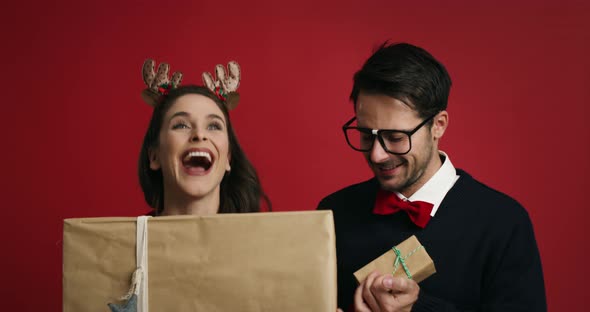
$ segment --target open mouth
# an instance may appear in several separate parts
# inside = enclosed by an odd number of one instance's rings
[[[202,173],[208,171],[211,167],[214,161],[212,156],[210,152],[201,150],[190,150],[186,152],[182,158],[182,163],[185,169],[189,171],[189,173]]]

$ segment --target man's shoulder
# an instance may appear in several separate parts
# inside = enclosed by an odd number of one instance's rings
[[[318,205],[318,209],[332,209],[335,207],[345,204],[349,204],[352,202],[360,200],[365,200],[373,195],[370,195],[374,193],[376,194],[378,183],[375,178],[371,178],[371,179],[358,183],[345,187],[330,194],[322,199]]]
[[[496,213],[499,212],[512,215],[519,215],[528,218],[528,213],[518,201],[512,197],[479,181],[463,170],[457,168],[457,173],[460,177],[455,186],[448,195],[459,198],[463,201],[471,203],[477,203],[474,206],[480,207],[481,209]]]

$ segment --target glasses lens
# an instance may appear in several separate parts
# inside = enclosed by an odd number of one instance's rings
[[[375,137],[369,132],[364,132],[354,128],[348,128],[345,132],[347,141],[352,148],[356,150],[363,151],[367,151],[371,150]]]
[[[379,133],[387,152],[398,154],[406,154],[411,148],[410,136],[405,133],[393,130],[389,131],[383,131]],[[371,133],[369,129],[364,129],[360,130],[355,128],[347,128],[345,131],[347,142],[355,150],[366,152],[371,150],[375,141],[375,136]]]
[[[397,154],[403,154],[408,152],[411,148],[410,137],[406,133],[395,131],[384,131],[380,133],[386,148],[389,152]]]

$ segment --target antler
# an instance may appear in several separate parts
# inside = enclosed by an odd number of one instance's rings
[[[215,68],[216,79],[213,79],[212,75],[208,72],[203,72],[202,76],[204,84],[221,99],[223,100],[227,107],[230,110],[236,107],[239,101],[239,95],[236,91],[239,86],[241,75],[240,67],[238,63],[234,61],[228,62],[228,68],[229,76],[226,76],[226,71],[223,65],[218,64]]]
[[[159,99],[162,94],[166,94],[170,89],[178,87],[182,80],[182,72],[174,72],[171,79],[169,79],[169,74],[170,66],[166,63],[161,63],[158,67],[157,72],[154,71],[155,67],[155,61],[151,59],[147,59],[143,65],[142,72],[143,80],[147,87],[142,93],[142,97],[149,105],[154,106],[157,104]]]

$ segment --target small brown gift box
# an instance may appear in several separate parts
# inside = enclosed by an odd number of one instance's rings
[[[298,311],[336,312],[336,260],[333,218],[330,211],[223,214],[208,216],[183,216],[150,218],[147,223],[148,239],[147,244],[149,299],[149,311]],[[136,218],[87,218],[65,220],[63,244],[63,312],[99,311],[108,312],[107,302],[120,303],[117,299],[130,288],[132,274],[136,268]]]
[[[354,276],[360,284],[371,272],[376,271],[380,272],[381,274],[390,273],[397,277],[404,277],[409,278],[408,271],[413,280],[420,282],[436,272],[433,261],[415,236],[413,235],[395,247],[399,252],[402,258],[399,258],[393,248],[373,261],[354,273]]]

